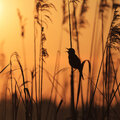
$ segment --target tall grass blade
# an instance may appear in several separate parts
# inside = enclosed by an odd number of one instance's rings
[[[11,64],[9,64],[5,66],[0,72],[0,75],[7,67]]]

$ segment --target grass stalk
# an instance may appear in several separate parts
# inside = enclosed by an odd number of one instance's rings
[[[12,78],[13,80],[12,75],[12,62],[10,57],[10,72],[11,84],[11,95],[13,95],[13,83]],[[12,98],[12,119],[14,120],[14,108],[13,105],[14,107],[13,100],[13,96],[11,96]]]
[[[37,96],[37,81],[36,68],[36,25],[35,16],[34,19],[34,65],[35,77],[34,75],[35,79],[35,92],[36,102],[36,106],[37,114],[36,112],[37,116],[37,120],[38,118],[38,106],[37,101],[38,103]],[[36,0],[35,0],[35,6],[37,2]]]
[[[107,115],[109,110],[114,98],[115,98],[116,94],[119,89],[120,85],[120,83],[119,83],[111,99],[109,102],[109,106],[108,104],[107,109],[104,115],[104,117]],[[119,116],[119,118],[120,118],[120,117]]]
[[[98,83],[101,71],[102,67],[104,61],[105,51],[107,51],[108,47],[107,44],[108,46],[108,41],[111,33],[111,29],[114,22],[114,16],[110,27],[110,28],[109,32],[105,46],[102,57],[102,59],[99,70],[96,83],[94,91],[92,95],[92,97],[90,101],[90,107],[88,113],[87,120],[89,117],[92,105],[94,98],[94,97]],[[106,65],[106,69],[107,71],[107,67]],[[108,63],[107,61],[106,63]],[[106,53],[106,55],[107,55],[107,54]],[[107,58],[107,57],[106,56],[106,58]],[[107,73],[107,72],[106,71],[106,73]],[[107,74],[106,75],[107,77]],[[109,87],[109,86],[108,85],[108,87]]]
[[[37,82],[36,69],[36,30],[35,32],[36,28],[35,25],[36,27],[35,23],[36,24],[34,19],[34,64],[35,76],[35,90],[36,102],[37,104]]]
[[[34,76],[33,72],[35,71],[31,71],[31,99],[33,99],[33,83]],[[32,120],[33,112],[33,108],[31,111],[31,120]]]
[[[114,76],[114,80],[115,78],[112,89],[113,91],[115,84],[115,82],[118,87],[117,75],[117,70],[119,69],[115,70],[115,69],[112,57],[112,54],[111,57],[111,61],[113,68]],[[118,89],[119,97],[120,95],[120,89]]]
[[[71,112],[72,116],[74,119],[75,120],[76,120],[76,115],[74,105],[74,78],[73,80],[74,76],[73,73],[73,69],[71,66],[71,83],[70,81],[71,87]],[[70,9],[70,1],[68,0],[68,7],[69,21],[69,25],[70,39],[70,48],[72,48],[72,40],[71,27],[71,22]]]
[[[15,55],[18,64],[21,72],[21,75],[22,75],[22,80],[23,80],[23,87],[24,87],[24,96],[25,96],[25,117],[26,117],[26,120],[29,120],[29,109],[28,109],[28,105],[29,103],[28,103],[27,95],[26,92],[29,93],[29,91],[28,88],[25,87],[25,84],[26,82],[25,82],[25,76],[24,75],[23,67],[22,67],[20,60],[19,60],[19,56],[17,52],[14,52],[13,55],[11,55],[11,58],[12,56]],[[28,94],[30,98],[30,94]],[[17,82],[16,82],[17,83]],[[16,84],[17,85],[17,84]],[[21,92],[20,92],[21,93]]]
[[[4,113],[5,117],[4,119],[6,120],[7,116],[6,118],[7,112],[7,91],[8,83],[8,79],[7,82],[5,90],[5,115]]]
[[[41,111],[40,109],[41,113],[40,115],[42,115],[42,93],[43,87],[42,89],[43,85],[43,54],[42,52],[42,56],[41,67],[41,102],[40,107],[41,105]],[[43,50],[43,41],[41,41],[41,47]]]
[[[14,101],[15,101],[14,105],[15,111],[14,109],[15,115],[15,120],[17,120],[17,105],[16,107],[17,103],[17,93],[16,89],[16,85],[15,83],[15,88]]]
[[[72,40],[71,27],[71,22],[70,9],[70,1],[68,0],[68,6],[69,18],[69,26],[70,38],[70,48],[72,48]]]
[[[40,63],[41,63],[41,54],[42,52],[41,51],[42,51],[41,44],[42,44],[42,12],[41,12],[41,26],[40,26],[41,27],[41,38],[40,38],[40,41],[39,41],[40,43],[39,43],[39,87],[38,87],[38,90],[39,90],[39,114],[38,117],[41,120],[42,118],[41,117],[42,117],[42,113],[41,110],[42,110],[42,97],[41,97],[42,96],[42,91],[41,90],[43,89],[41,88],[42,87],[42,78],[40,78],[40,76],[42,76],[42,68],[40,69]],[[39,11],[38,11],[38,17],[39,17]],[[42,8],[41,8],[42,9]],[[41,70],[41,71],[40,70]]]
[[[57,108],[55,115],[55,119],[53,120],[57,120],[57,115],[63,102],[63,100],[62,98]]]
[[[105,67],[109,70],[106,70],[108,71],[108,75],[107,72],[106,73],[108,78],[107,79],[107,97],[108,101],[107,104],[109,107],[109,103],[110,97],[109,98],[110,94],[110,90],[109,92],[110,86],[110,81],[111,83],[110,78],[111,69],[110,56],[110,48],[108,48],[106,52],[107,52],[108,56],[108,57],[105,58],[109,60],[105,60],[109,63],[106,64],[109,65]],[[110,112],[110,110],[108,106],[107,119],[107,120],[111,119],[109,118]]]
[[[90,105],[87,118],[88,119],[90,114],[92,105],[94,98],[95,93],[97,88],[98,83],[101,71],[104,59],[106,48],[107,47],[105,47],[102,57],[102,58],[99,70],[96,83],[94,91],[92,95],[92,97],[90,101]]]
[[[102,16],[102,54],[104,51],[104,13],[103,12],[105,11],[102,11],[101,16],[102,14],[101,18]],[[105,77],[104,72],[105,74],[104,67],[104,60],[103,63],[103,94],[104,96],[104,90],[105,92],[104,88],[105,84],[104,83],[105,83],[104,79]],[[104,111],[105,104],[104,97],[103,97],[103,101],[102,110],[102,114],[103,118],[102,119],[104,120],[104,113],[105,109]]]

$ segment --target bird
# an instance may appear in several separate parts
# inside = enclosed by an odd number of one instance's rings
[[[81,77],[84,81],[83,72],[82,74],[83,70],[83,67],[86,61],[87,63],[88,61],[89,67],[89,73],[91,70],[91,65],[89,60],[84,60],[81,64],[81,61],[77,55],[75,54],[75,50],[72,48],[67,48],[68,52],[67,50],[68,55],[69,63],[72,68],[80,70],[79,71],[79,78],[78,87],[77,96],[76,107],[76,111],[77,109],[79,99],[80,91],[81,81]]]
[[[84,79],[83,76],[82,71],[83,65],[81,64],[81,60],[79,58],[75,53],[75,50],[72,48],[67,48],[68,52],[67,50],[68,55],[69,63],[72,68],[78,69],[80,73],[82,78]]]
[[[80,90],[81,82],[81,78],[85,79],[83,77],[82,71],[83,67],[83,63],[81,63],[81,61],[77,55],[75,54],[75,50],[72,48],[67,48],[68,52],[67,50],[68,54],[69,63],[71,67],[79,70],[79,78],[78,89],[77,96],[76,107],[76,111],[77,109],[79,98]]]

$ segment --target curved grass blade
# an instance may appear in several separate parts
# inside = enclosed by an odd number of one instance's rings
[[[83,70],[83,69],[85,62],[88,62],[89,66],[89,72],[91,72],[91,65],[89,60],[84,60],[81,65],[81,68],[79,72],[79,80],[78,87],[77,96],[76,109],[77,110],[78,103],[79,99],[80,92],[81,80],[82,76],[84,80],[83,73],[82,74]]]

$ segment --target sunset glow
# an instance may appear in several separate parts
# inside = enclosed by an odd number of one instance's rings
[[[2,17],[3,11],[3,6],[1,2],[0,3],[0,17]]]

